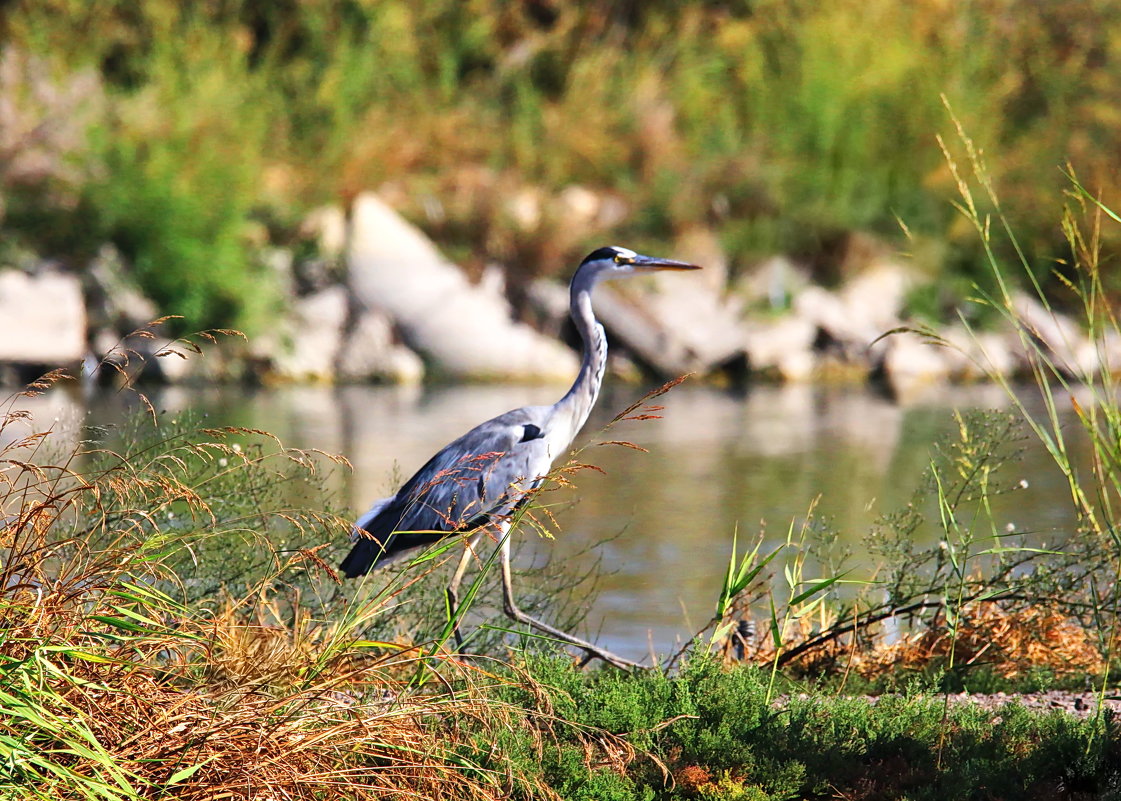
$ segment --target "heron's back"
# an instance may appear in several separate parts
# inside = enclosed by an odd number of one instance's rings
[[[549,470],[552,460],[543,428],[552,407],[523,407],[485,422],[445,447],[404,484],[398,493],[358,523],[360,537],[340,567],[348,578],[358,577],[410,550],[431,545],[452,533],[472,531],[492,522],[503,522]]]

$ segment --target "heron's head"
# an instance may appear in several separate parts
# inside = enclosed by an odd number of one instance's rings
[[[645,256],[623,247],[609,246],[597,249],[588,255],[580,265],[580,271],[592,273],[596,279],[604,279],[643,274],[669,270],[679,271],[701,269],[697,265],[675,260]]]

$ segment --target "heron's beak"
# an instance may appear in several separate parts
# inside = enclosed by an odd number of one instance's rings
[[[702,268],[700,266],[685,262],[666,259],[637,255],[629,262],[634,266],[643,270],[656,271],[671,270],[676,271],[697,270]]]

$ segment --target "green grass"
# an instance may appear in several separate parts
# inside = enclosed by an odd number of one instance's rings
[[[564,799],[637,799],[731,798],[735,799],[844,798],[977,799],[1044,796],[1065,791],[1086,798],[1115,798],[1121,783],[1121,742],[1112,723],[1030,712],[1013,704],[991,712],[967,705],[946,711],[939,696],[916,690],[871,702],[794,685],[798,693],[774,705],[768,702],[769,672],[751,665],[726,670],[712,660],[696,659],[672,676],[654,670],[637,676],[605,671],[590,675],[574,671],[567,662],[537,660],[527,666],[535,685],[512,684],[498,696],[504,701],[536,712],[520,727],[502,734],[495,751],[520,761],[526,772],[536,771]],[[549,725],[553,717],[568,722],[563,728]]]

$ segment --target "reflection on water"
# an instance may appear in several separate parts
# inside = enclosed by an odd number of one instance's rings
[[[929,459],[933,442],[955,430],[951,408],[1007,406],[1003,393],[993,386],[936,390],[922,402],[903,407],[865,390],[802,386],[757,388],[744,395],[686,384],[656,402],[666,406],[661,420],[619,422],[609,433],[595,433],[641,393],[631,386],[607,390],[579,442],[625,439],[648,449],[648,454],[616,446],[587,448],[579,458],[604,470],[579,472],[575,487],[550,496],[562,532],[556,541],[537,540],[533,545],[585,570],[598,555],[609,572],[590,606],[589,625],[609,648],[631,658],[669,651],[710,616],[728,558],[733,531],[753,537],[762,525],[776,539],[820,497],[817,509],[858,553],[863,536],[877,515],[907,503]],[[207,415],[206,425],[247,425],[275,433],[286,445],[340,453],[352,460],[354,472],[336,475],[333,491],[358,512],[389,492],[437,450],[478,422],[522,404],[551,404],[559,394],[556,387],[450,386],[430,388],[366,387],[302,387],[249,391],[232,387],[160,389],[150,394],[154,407],[172,414],[188,409]],[[1029,447],[1016,467],[1032,487],[996,513],[1019,527],[1044,532],[1071,524],[1062,479],[1039,448]],[[120,395],[81,396],[53,393],[35,401],[41,419],[76,417],[85,406],[93,423],[120,419],[128,400]]]

